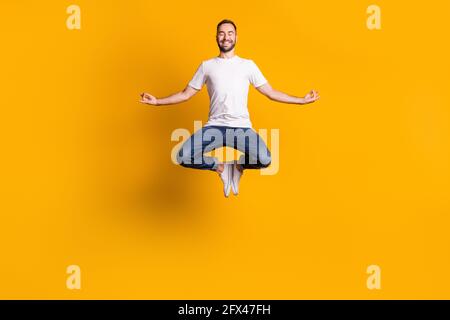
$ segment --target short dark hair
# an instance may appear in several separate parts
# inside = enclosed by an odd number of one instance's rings
[[[217,26],[216,32],[218,32],[219,28],[222,24],[229,23],[233,25],[235,30],[236,35],[237,33],[237,28],[234,22],[230,20],[226,19],[225,19],[221,21],[220,21]]]

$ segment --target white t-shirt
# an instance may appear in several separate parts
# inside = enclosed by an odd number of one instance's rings
[[[254,87],[258,87],[268,82],[267,81],[253,60],[247,59],[235,55],[231,58],[221,58],[217,57],[202,61],[191,81],[188,84],[195,89],[200,90],[206,81],[210,102],[209,120],[204,126],[210,126],[215,125],[222,126],[251,128],[252,124],[250,120],[247,104],[249,86],[250,82]]]

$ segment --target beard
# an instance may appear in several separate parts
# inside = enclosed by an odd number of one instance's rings
[[[234,49],[235,45],[235,42],[233,42],[227,47],[226,47],[217,41],[217,44],[221,52],[225,53],[230,51]]]

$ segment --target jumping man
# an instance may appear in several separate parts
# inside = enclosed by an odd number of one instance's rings
[[[152,105],[164,105],[175,104],[187,101],[202,89],[203,85],[206,83],[210,101],[210,109],[207,123],[184,142],[177,154],[177,160],[179,164],[185,167],[197,169],[210,170],[218,173],[223,183],[225,196],[228,197],[232,188],[234,194],[238,195],[238,185],[244,169],[261,169],[269,166],[271,162],[271,154],[263,140],[253,129],[247,106],[249,84],[253,85],[258,91],[273,101],[292,104],[306,104],[311,103],[319,99],[318,91],[312,90],[303,97],[292,96],[272,88],[253,60],[242,58],[235,54],[235,46],[238,40],[236,24],[230,20],[223,20],[217,25],[216,36],[216,41],[220,51],[218,56],[202,62],[193,77],[184,90],[164,98],[159,99],[148,93],[142,93],[140,102]],[[217,158],[204,156],[208,152],[224,146],[231,147],[244,153],[237,161],[221,163]]]

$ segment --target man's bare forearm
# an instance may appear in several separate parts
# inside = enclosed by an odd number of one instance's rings
[[[161,98],[157,98],[157,105],[166,105],[175,104],[187,101],[188,100],[185,93],[182,91],[181,91],[167,97]]]
[[[305,99],[302,97],[298,97],[289,95],[280,91],[274,89],[270,96],[270,99],[279,102],[293,104],[303,104],[305,103]]]

